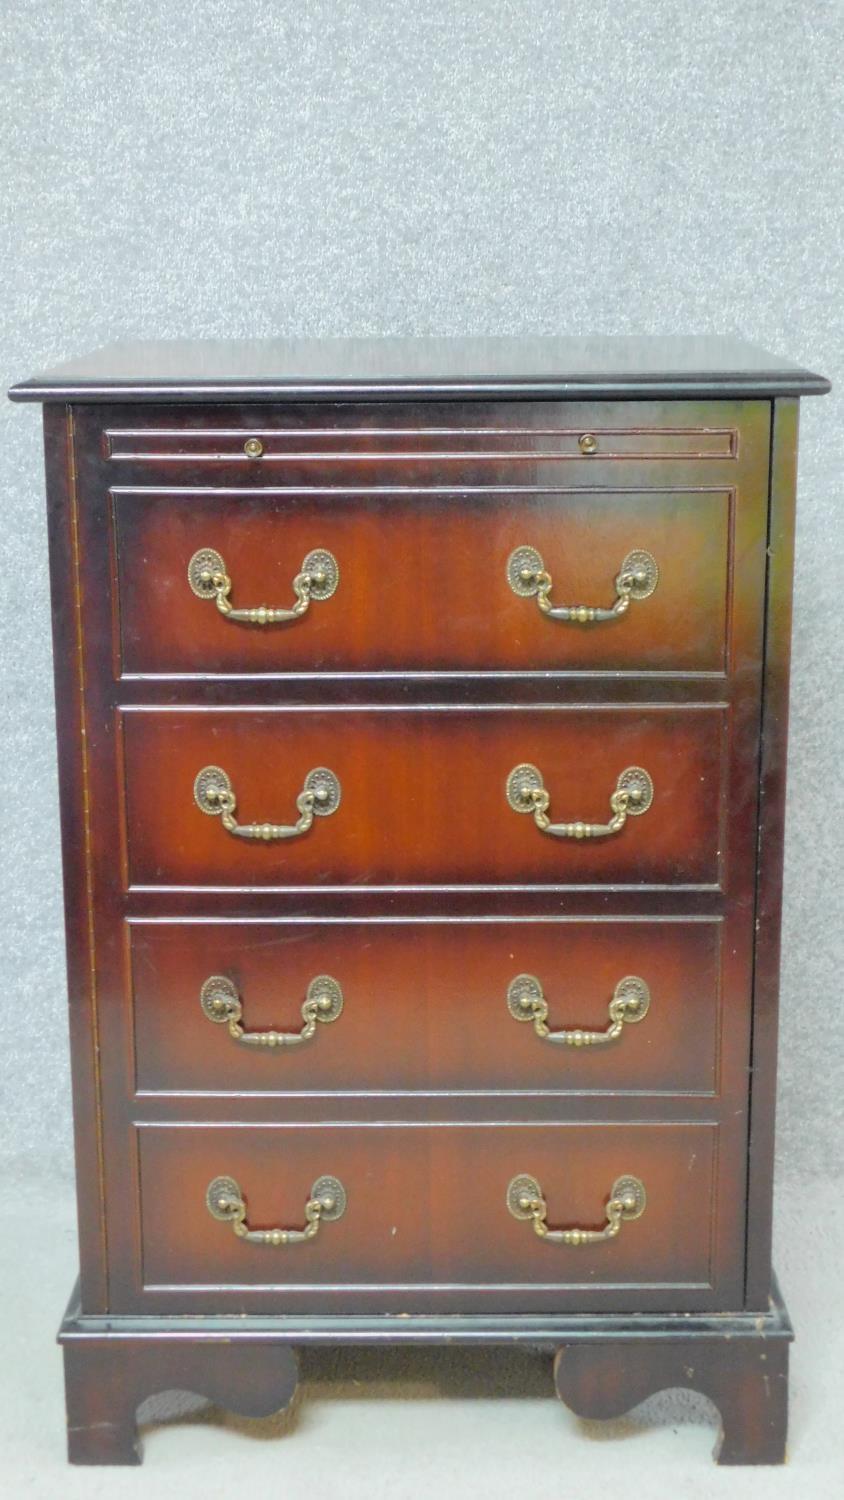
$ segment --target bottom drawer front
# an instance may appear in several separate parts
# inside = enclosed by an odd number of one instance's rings
[[[600,1306],[602,1289],[623,1288],[633,1306],[636,1290],[649,1291],[680,1286],[711,1289],[716,1281],[712,1245],[718,1127],[711,1124],[576,1124],[542,1125],[327,1125],[323,1126],[151,1125],[140,1127],[143,1281],[147,1292],[214,1288],[215,1304],[246,1288],[277,1294],[278,1303],[301,1307],[303,1293],[328,1290],[370,1292],[357,1300],[368,1306],[382,1289],[506,1289],[515,1309],[525,1302],[521,1292],[589,1288]],[[530,1218],[518,1219],[508,1209],[508,1187],[522,1174],[534,1178],[546,1200],[548,1228],[602,1230],[612,1215],[608,1200],[618,1178],[639,1178],[648,1197],[644,1213],[620,1223],[616,1236],[575,1245],[539,1236]],[[272,1243],[272,1231],[303,1231],[308,1220],[305,1207],[314,1184],[328,1176],[338,1179],[346,1196],[343,1216],[335,1219],[336,1203],[305,1240]],[[269,1242],[257,1242],[234,1232],[238,1217],[244,1230],[270,1234]],[[210,1183],[230,1179],[213,1191],[217,1218],[206,1203]],[[234,1213],[238,1190],[244,1207]],[[735,1228],[736,1254],[742,1226]]]

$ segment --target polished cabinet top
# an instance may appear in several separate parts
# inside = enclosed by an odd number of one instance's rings
[[[394,396],[575,396],[601,399],[676,396],[727,397],[823,394],[830,389],[828,380],[741,340],[721,335],[677,337],[663,336],[267,339],[263,340],[179,340],[118,343],[53,368],[11,388],[11,399],[51,401],[240,400],[357,397],[372,399]]]

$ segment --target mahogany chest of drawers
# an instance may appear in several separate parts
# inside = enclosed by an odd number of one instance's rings
[[[729,340],[534,340],[132,345],[106,350],[15,387],[14,398],[44,401],[82,1275],[62,1328],[72,1461],[137,1462],[135,1407],[151,1391],[181,1386],[252,1415],[278,1410],[296,1387],[296,1350],[311,1342],[525,1343],[554,1351],[557,1392],[581,1415],[613,1416],[668,1385],[702,1389],[722,1412],[721,1462],[777,1462],[784,1454],[790,1326],[770,1274],[770,1238],[780,882],[798,397],[827,389],[825,380]]]

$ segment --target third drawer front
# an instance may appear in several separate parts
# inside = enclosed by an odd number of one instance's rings
[[[473,921],[133,921],[129,927],[137,1085],[143,1093],[262,1093],[466,1090],[643,1093],[717,1093],[721,995],[721,923],[716,920],[502,920]]]
[[[594,708],[365,710],[275,709],[125,710],[123,724],[129,884],[139,886],[297,887],[413,885],[543,886],[588,884],[718,886],[725,850],[721,827],[728,710],[723,706],[628,706]],[[547,792],[548,832],[537,825],[535,795]],[[626,807],[626,815],[611,833],[604,831]]]

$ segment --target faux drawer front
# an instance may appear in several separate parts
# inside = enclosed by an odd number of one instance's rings
[[[620,670],[627,673],[724,671],[729,664],[727,628],[732,545],[732,492],[728,487],[691,489],[390,493],[343,493],[244,489],[227,491],[130,489],[113,492],[122,670],[130,674],[225,674],[407,670],[454,671]],[[231,585],[223,605],[248,610],[263,606],[290,611],[296,604],[294,584],[309,557],[327,552],[337,561],[338,578],[333,593],[317,584],[304,612],[293,618],[263,625],[220,612],[211,582],[197,593],[188,578],[196,556],[222,568]],[[610,617],[584,623],[543,613],[531,578],[512,587],[507,561],[542,567],[552,580],[546,601],[553,607],[600,608]],[[744,535],[739,585],[760,573],[764,557],[763,507],[759,504],[754,546]],[[625,596],[616,579],[643,567],[642,581]],[[622,613],[609,613],[622,597],[630,599]]]
[[[143,1283],[148,1291],[208,1288],[218,1303],[249,1288],[294,1301],[322,1289],[357,1293],[360,1304],[393,1288],[428,1289],[432,1303],[450,1290],[464,1288],[468,1307],[477,1288],[506,1289],[517,1306],[550,1304],[553,1294],[570,1293],[575,1303],[601,1306],[606,1300],[670,1306],[672,1288],[695,1288],[704,1305],[715,1280],[711,1212],[717,1186],[717,1127],[705,1124],[529,1126],[146,1126],[139,1129]],[[644,1185],[647,1205],[640,1217],[622,1222],[617,1237],[576,1246],[538,1237],[530,1222],[512,1217],[507,1201],[510,1182],[524,1173],[535,1178],[547,1203],[547,1227],[599,1230],[607,1224],[607,1205],[617,1180],[632,1175]],[[340,1182],[346,1203],[342,1217],[321,1223],[311,1239],[290,1244],[251,1243],[208,1209],[209,1185],[224,1177],[245,1206],[244,1227],[255,1231],[300,1230],[307,1221],[305,1205],[315,1184],[328,1175]],[[729,1208],[730,1227],[741,1209]]]
[[[125,710],[123,717],[128,883],[138,886],[214,886],[577,885],[597,882],[624,885],[717,885],[726,841],[722,837],[722,776],[726,715],[724,707],[635,707],[606,708],[403,710]],[[514,811],[506,796],[509,774],[527,762],[545,779],[551,817],[573,827],[577,819],[605,826],[622,773],[642,767],[653,784],[653,803],[606,837],[555,837],[539,830],[531,811]],[[236,801],[236,818],[253,832],[250,838],[227,832],[222,817],[203,813],[196,802],[197,776],[205,772],[218,785],[221,770]],[[340,805],[294,837],[278,836],[299,826],[296,815],[313,770],[331,772]]]
[[[721,971],[719,921],[460,921],[459,922],[137,921],[129,927],[137,1086],[142,1093],[174,1093],[492,1091],[714,1093],[717,1088]],[[529,1007],[519,1008],[526,974],[535,978],[548,1004],[546,1037]],[[342,1008],[326,1005],[307,1034],[307,994],[335,996],[339,988]],[[615,1037],[610,1009],[619,988],[633,1003]]]
[[[140,408],[115,410],[100,437],[108,461],[177,470],[246,471],[252,477],[268,472],[308,483],[316,476],[341,484],[344,475],[365,475],[373,481],[384,471],[403,474],[405,483],[421,476],[443,478],[459,472],[461,478],[533,477],[559,468],[625,460],[668,461],[736,460],[741,432],[762,404],[726,402],[570,402],[538,401],[410,404],[394,400],[388,404],[345,403],[313,405]]]

